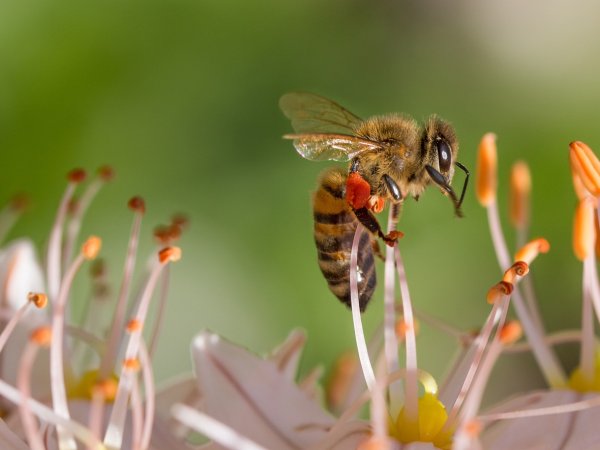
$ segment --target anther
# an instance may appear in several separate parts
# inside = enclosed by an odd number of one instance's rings
[[[159,260],[162,264],[166,264],[168,262],[173,262],[178,261],[181,257],[181,249],[178,247],[172,246],[174,247],[167,247],[159,251]]]
[[[522,261],[530,265],[533,260],[537,257],[539,253],[547,253],[550,248],[550,244],[546,239],[542,238],[538,238],[529,242],[522,247],[515,255],[515,261]]]
[[[594,219],[595,221],[594,206],[591,198],[587,198],[581,201],[580,201],[577,207],[574,219],[573,236],[573,249],[576,256],[580,261],[585,260],[594,250],[596,237]]]
[[[512,165],[510,181],[510,215],[511,221],[514,227],[520,229],[524,228],[527,224],[529,220],[529,200],[531,188],[531,178],[528,165],[524,161],[520,161]]]
[[[415,320],[413,324],[410,324],[405,321],[403,317],[400,317],[396,322],[395,328],[395,332],[398,339],[403,341],[407,333],[414,327],[415,334],[418,334],[420,329],[419,322]]]
[[[511,294],[514,288],[513,284],[505,281],[501,281],[490,288],[487,294],[486,300],[489,304],[493,304],[497,301],[504,296],[507,296]]]
[[[472,438],[477,438],[480,434],[483,428],[481,422],[477,420],[471,420],[465,424],[464,429],[466,435]]]
[[[101,180],[107,182],[113,179],[115,174],[114,170],[111,166],[107,165],[103,165],[97,169],[97,174]]]
[[[128,207],[133,211],[136,212],[145,213],[145,202],[142,197],[138,196],[135,196],[130,199],[128,203]]]
[[[134,371],[138,371],[140,369],[141,365],[138,358],[128,358],[123,361],[123,368],[126,370]]]
[[[90,266],[90,274],[92,278],[99,278],[103,277],[106,273],[106,265],[104,259],[100,258],[99,258],[94,260],[94,261]]]
[[[480,143],[478,153],[476,177],[476,193],[478,200],[482,206],[486,207],[495,201],[497,188],[497,160],[496,135],[492,133],[486,133],[483,137]]]
[[[171,224],[180,227],[182,230],[186,228],[189,224],[189,218],[185,215],[181,213],[176,213],[178,214],[173,215],[171,219]]]
[[[499,332],[499,338],[501,343],[505,345],[510,345],[518,341],[522,336],[523,332],[522,327],[520,322],[516,320],[512,320],[507,322],[506,322]]]
[[[77,168],[79,169],[74,169],[68,173],[67,177],[70,182],[75,183],[80,183],[84,181],[86,177],[87,174],[86,174],[85,170],[81,169]]]
[[[570,160],[573,173],[577,174],[585,187],[590,193],[596,197],[600,195],[600,162],[589,146],[580,141],[575,141],[570,144]]]
[[[127,323],[126,328],[127,332],[132,333],[141,331],[143,325],[141,321],[137,319],[132,319]]]
[[[51,327],[47,326],[43,326],[36,329],[31,333],[30,337],[31,341],[40,346],[47,347],[50,345],[52,333],[51,331]]]
[[[116,380],[110,378],[103,380],[99,381],[95,384],[93,389],[102,396],[105,400],[110,402],[114,400],[116,396],[118,389],[118,384]]]
[[[90,260],[95,259],[101,248],[101,243],[102,243],[100,238],[96,236],[91,236],[86,240],[82,246],[82,253],[85,259]]]
[[[503,281],[505,281],[509,283],[514,284],[517,277],[522,277],[526,275],[529,271],[529,265],[523,261],[517,261],[506,271],[503,277]]]
[[[46,294],[42,293],[30,292],[27,297],[29,301],[33,303],[37,308],[43,308],[47,305],[48,301]]]

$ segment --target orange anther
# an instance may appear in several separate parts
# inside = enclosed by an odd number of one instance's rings
[[[530,265],[533,260],[537,257],[539,253],[547,253],[550,248],[550,244],[546,239],[542,238],[538,238],[531,241],[526,244],[516,253],[514,257],[515,261],[522,261]]]
[[[135,196],[130,199],[128,203],[128,207],[133,211],[143,213],[141,214],[145,213],[145,202],[142,197],[138,196]]]
[[[37,308],[43,308],[47,305],[48,301],[46,294],[42,293],[38,293],[30,292],[28,295],[28,300],[34,304]]]
[[[140,320],[136,319],[132,319],[127,323],[126,328],[127,332],[131,333],[141,331],[143,326],[142,322]]]
[[[348,394],[353,379],[358,369],[358,359],[353,353],[349,352],[340,356],[335,362],[333,367],[331,376],[327,384],[326,392],[328,405],[332,408],[335,409],[340,406]]]
[[[80,183],[84,181],[87,175],[84,169],[74,169],[68,173],[67,177],[70,182],[75,183]]]
[[[114,379],[110,378],[97,382],[94,386],[94,391],[103,397],[107,401],[111,402],[115,399],[118,388],[118,382]]]
[[[31,333],[30,337],[31,341],[40,346],[46,347],[50,345],[51,339],[52,334],[50,326],[43,326],[36,329]]]
[[[23,193],[15,194],[10,201],[10,207],[13,211],[17,211],[21,212],[27,210],[30,204],[30,199],[28,195]]]
[[[575,212],[573,232],[573,249],[576,256],[580,261],[585,260],[594,250],[596,235],[594,222],[595,220],[594,202],[591,198],[587,198],[579,202]]]
[[[85,259],[90,260],[95,259],[99,252],[100,251],[102,242],[100,238],[96,236],[90,236],[84,243],[82,247],[82,253]]]
[[[172,225],[176,225],[180,227],[181,229],[185,229],[189,224],[189,219],[186,215],[179,213],[176,214],[171,217],[171,221]]]
[[[481,422],[480,422],[476,420],[471,420],[465,424],[464,429],[465,433],[471,438],[475,438],[479,436],[483,428]]]
[[[126,370],[137,371],[139,370],[141,366],[139,360],[136,358],[128,358],[130,359],[125,359],[123,362],[123,368]]]
[[[600,196],[600,162],[589,146],[580,141],[575,141],[570,144],[570,161],[573,174],[577,174],[582,183],[589,192],[596,197]]]
[[[501,281],[490,288],[487,294],[486,300],[489,304],[493,304],[497,301],[504,296],[510,295],[514,288],[513,284],[505,281]]]
[[[173,246],[171,247],[167,247],[159,251],[159,260],[162,264],[166,264],[168,262],[173,262],[178,261],[181,257],[181,248]]]
[[[517,261],[506,271],[503,277],[503,281],[514,284],[517,277],[521,277],[526,275],[529,271],[529,265],[523,261]]]
[[[411,324],[407,323],[404,319],[404,317],[400,317],[396,322],[395,329],[396,336],[401,340],[405,339],[407,333],[412,330]],[[415,335],[419,333],[419,323],[415,320],[413,323]]]
[[[510,218],[514,227],[520,229],[526,227],[529,221],[529,209],[531,186],[531,178],[528,165],[522,161],[518,161],[512,167],[510,181]]]
[[[501,343],[505,345],[509,345],[519,340],[522,336],[523,332],[522,327],[520,322],[516,320],[512,320],[505,323],[501,329],[499,333],[499,338]]]
[[[497,188],[497,158],[496,135],[492,133],[486,133],[483,137],[480,143],[478,153],[476,177],[476,193],[478,200],[482,206],[486,207],[495,201]]]

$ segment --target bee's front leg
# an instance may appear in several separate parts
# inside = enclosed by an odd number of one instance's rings
[[[398,238],[402,237],[402,233],[397,231],[393,231],[388,234],[384,234],[377,220],[369,209],[375,206],[379,209],[380,201],[375,196],[371,196],[371,189],[369,184],[356,170],[349,174],[346,184],[346,200],[356,216],[360,223],[372,233],[383,239],[388,246],[393,246]],[[375,198],[374,202],[371,197]]]

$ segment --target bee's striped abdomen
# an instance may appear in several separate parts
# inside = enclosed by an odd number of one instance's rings
[[[344,303],[350,308],[350,260],[352,244],[358,221],[345,200],[345,185],[347,176],[344,170],[339,168],[332,168],[321,176],[318,188],[313,197],[314,229],[315,242],[317,246],[319,265],[331,291]],[[360,308],[363,312],[373,293],[376,285],[375,265],[370,233],[364,229],[359,242],[357,266],[358,270],[358,286]]]

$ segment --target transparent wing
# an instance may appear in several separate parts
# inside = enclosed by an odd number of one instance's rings
[[[280,98],[279,105],[283,112],[291,121],[293,129],[297,133],[330,133],[353,134],[356,128],[362,120],[333,101],[317,95],[308,93],[287,93]]]
[[[309,160],[320,161],[326,160],[347,161],[360,153],[371,150],[376,150],[381,147],[378,143],[358,137],[340,134],[292,134],[283,136],[284,138],[293,140],[294,146],[300,155]]]

